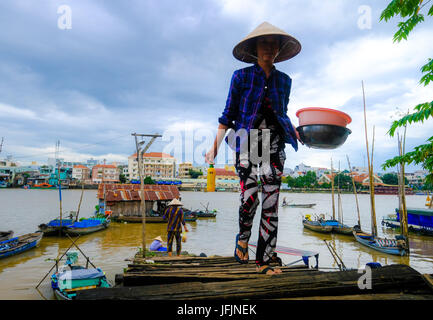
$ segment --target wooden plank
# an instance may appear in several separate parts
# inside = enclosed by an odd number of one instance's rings
[[[156,299],[160,300],[175,299],[258,299],[271,299],[295,297],[332,296],[356,295],[386,293],[398,293],[403,292],[407,293],[428,294],[430,290],[418,272],[406,265],[392,265],[372,270],[372,289],[361,290],[358,286],[359,275],[357,270],[330,272],[320,272],[300,273],[295,276],[289,272],[278,275],[261,275],[254,279],[213,282],[186,282],[173,284],[153,285],[130,287],[121,287],[89,290],[78,294],[77,299],[144,299],[149,300]]]

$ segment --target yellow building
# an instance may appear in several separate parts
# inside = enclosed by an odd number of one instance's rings
[[[189,170],[193,169],[192,163],[188,162],[183,162],[185,163],[180,163],[178,169],[178,178],[183,179],[191,178],[190,177]]]

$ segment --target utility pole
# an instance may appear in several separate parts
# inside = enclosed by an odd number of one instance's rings
[[[0,153],[1,153],[4,140],[4,137],[2,137],[0,145]]]
[[[155,141],[157,137],[162,137],[162,135],[156,134],[142,134],[132,133],[131,135],[135,137],[136,150],[138,166],[138,170],[140,179],[140,196],[141,200],[140,207],[140,212],[142,216],[142,247],[143,257],[145,257],[146,247],[146,230],[145,226],[146,222],[145,201],[144,192],[144,179],[142,169],[143,166],[142,161],[142,155],[147,151],[151,144]],[[143,149],[141,148],[145,142],[144,140],[138,142],[138,137],[151,137],[151,139]]]

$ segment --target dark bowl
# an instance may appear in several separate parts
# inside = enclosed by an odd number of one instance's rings
[[[345,127],[338,126],[332,125],[325,125],[319,124],[317,125],[307,125],[298,127],[297,130],[303,143],[311,148],[320,149],[334,149],[342,145],[346,140],[348,136],[351,132],[351,130]]]

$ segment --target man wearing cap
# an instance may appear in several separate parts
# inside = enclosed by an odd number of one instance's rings
[[[184,226],[185,232],[188,232],[184,219],[184,214],[182,208],[182,203],[177,199],[173,199],[168,205],[164,212],[164,216],[163,218],[168,220],[167,223],[167,251],[169,256],[172,256],[172,250],[173,240],[176,239],[176,252],[179,256],[181,252],[181,239],[182,225]]]
[[[299,134],[287,115],[287,109],[292,81],[289,76],[275,68],[274,63],[290,59],[300,52],[301,46],[297,40],[285,32],[265,21],[233,48],[234,58],[254,65],[234,71],[225,108],[219,120],[218,132],[213,145],[204,158],[207,163],[213,163],[218,151],[219,146],[228,129],[231,129],[226,140],[229,145],[236,153],[236,169],[240,179],[241,191],[239,213],[239,232],[236,237],[234,256],[239,263],[248,263],[248,246],[254,216],[259,203],[258,194],[258,175],[262,185],[262,208],[256,258],[257,271],[266,274],[282,273],[279,269],[272,269],[269,265],[276,246],[278,219],[278,200],[285,159],[285,143],[289,143],[297,152],[298,146]],[[259,162],[253,160],[250,154],[258,155],[260,151],[267,150],[270,158],[262,157]]]

